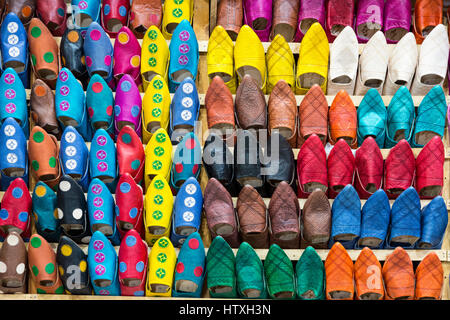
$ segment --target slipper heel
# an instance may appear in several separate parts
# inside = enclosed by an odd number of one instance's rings
[[[355,290],[356,298],[359,300],[384,300],[384,289],[381,264],[371,249],[366,247],[363,248],[354,264]]]
[[[130,9],[130,2],[126,0],[106,0],[102,2],[101,16],[101,20],[103,29],[113,38],[116,38],[122,27],[127,25],[128,21],[128,17]]]
[[[130,29],[132,29],[134,33],[139,39],[143,38],[147,30],[152,27],[159,29],[161,25],[163,11],[163,7],[162,0],[132,0],[129,22]]]
[[[135,229],[140,234],[141,238],[145,238],[143,219],[143,191],[141,186],[137,184],[129,174],[126,173],[120,177],[117,185],[115,194],[116,196],[116,204],[117,226],[118,230],[122,237],[131,229]]]
[[[24,294],[28,292],[27,287],[27,252],[25,244],[19,234],[13,231],[8,234],[8,235],[3,243],[0,253],[0,265],[3,271],[0,275],[0,289],[3,294],[13,294],[20,293]]]
[[[58,122],[56,118],[55,97],[54,93],[48,85],[40,79],[36,79],[33,84],[31,90],[30,98],[31,118],[34,122],[34,124],[40,126],[49,133],[54,135],[60,139],[61,133]]]
[[[144,177],[146,190],[149,187],[152,181],[157,175],[161,175],[163,177],[168,181],[170,178],[171,169],[172,165],[172,144],[170,138],[165,129],[160,128],[153,134],[145,149],[145,167],[144,171],[145,175]]]
[[[171,40],[174,34],[175,34],[175,30],[180,23],[185,19],[189,25],[192,21],[194,10],[194,0],[180,1],[172,0],[168,0],[164,2],[163,12],[162,27],[161,29],[164,36],[167,40]]]
[[[61,37],[67,29],[67,6],[64,0],[51,0],[49,1],[36,1],[36,15],[40,18],[55,37]]]
[[[100,23],[101,0],[71,0],[72,14],[72,22],[76,29],[81,29],[82,35],[84,39],[87,29],[93,22]]]
[[[54,243],[59,241],[61,233],[60,222],[57,209],[57,195],[50,187],[40,180],[37,183],[32,196],[32,209],[34,221],[34,224],[38,233],[48,241]]]
[[[75,76],[83,85],[83,87],[86,87],[89,80],[86,65],[85,54],[83,49],[84,43],[84,39],[82,33],[80,29],[67,29],[63,35],[60,43],[61,65],[62,68],[66,68],[72,72]]]

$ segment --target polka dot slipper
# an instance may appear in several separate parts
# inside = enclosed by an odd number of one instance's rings
[[[203,205],[203,200],[202,191],[199,183],[194,177],[190,177],[184,182],[179,191],[175,200],[171,234],[171,240],[175,246],[181,246],[189,235],[196,232],[200,229],[201,218]]]
[[[50,0],[46,1],[36,1],[36,11],[37,15],[44,23],[54,36],[57,37],[61,37],[67,28],[67,20],[66,5],[64,0]]]
[[[114,62],[113,73],[115,79],[118,83],[123,75],[128,74],[132,77],[136,85],[141,89],[142,82],[140,72],[140,68],[141,62],[140,58],[141,54],[141,47],[133,32],[128,27],[124,26],[119,31],[114,46]]]
[[[29,86],[28,66],[29,54],[27,33],[22,23],[15,13],[10,13],[5,16],[0,29],[0,49],[3,63],[2,64],[2,69],[12,68],[17,72],[25,88]]]
[[[161,24],[163,7],[162,9],[162,0],[134,0],[132,2],[130,14],[130,27],[138,38],[142,39],[144,35],[149,27],[154,26],[159,29]]]
[[[107,131],[111,137],[114,137],[114,97],[112,91],[102,77],[95,73],[91,78],[86,93],[86,104],[90,121],[91,129],[94,134],[97,129],[103,129]]]
[[[197,179],[201,171],[202,157],[202,151],[200,143],[196,135],[192,131],[184,136],[183,140],[177,146],[173,159],[170,184],[173,190],[177,193],[183,183],[190,177]]]
[[[11,182],[2,199],[0,214],[0,234],[4,240],[4,237],[10,232],[14,231],[21,235],[24,240],[27,242],[31,234],[31,230],[30,215],[32,207],[31,201],[32,201],[29,191],[25,183],[20,177]]]
[[[89,217],[91,232],[99,231],[103,233],[111,242],[114,246],[120,245],[120,240],[118,231],[116,225],[116,217],[114,200],[112,195],[105,184],[99,179],[95,178],[90,183],[87,197],[87,201]]]
[[[141,53],[141,74],[143,82],[143,87],[146,91],[152,79],[157,75],[160,75],[167,83],[168,79],[168,71],[170,54],[168,44],[158,28],[155,26],[151,26],[147,31],[143,39]]]
[[[32,64],[32,67],[36,77],[44,81],[54,90],[55,86],[59,71],[60,60],[59,53],[59,49],[55,39],[49,30],[39,18],[33,18],[30,23],[28,30],[28,38]]]
[[[57,192],[57,207],[58,219],[60,220],[63,234],[67,236],[76,242],[86,244],[90,242],[91,232],[89,221],[89,217],[87,211],[87,203],[82,189],[75,180],[74,180],[69,176],[63,176],[59,184]]]
[[[115,194],[116,196],[116,204],[117,226],[122,238],[128,230],[135,229],[140,234],[141,238],[145,238],[143,219],[143,192],[141,186],[137,185],[133,178],[127,173],[121,175],[117,185]]]
[[[89,183],[89,151],[82,137],[74,127],[68,126],[63,132],[60,144],[60,152],[61,166],[63,175],[69,175],[82,187],[85,192],[87,191]]]
[[[142,119],[143,127],[143,143],[147,144],[152,136],[158,128],[163,128],[167,131],[168,130],[170,110],[171,99],[167,84],[163,78],[159,75],[155,75],[148,86],[143,99]]]
[[[171,93],[175,92],[180,83],[187,77],[191,78],[195,81],[197,76],[199,57],[199,50],[197,38],[190,24],[187,20],[183,20],[175,29],[169,48],[170,52],[169,71],[169,89]]]
[[[0,251],[0,293],[10,294],[21,293],[27,293],[27,253],[25,245],[19,234],[13,231],[14,232],[9,233],[4,242]]]
[[[153,134],[145,149],[145,185],[147,189],[153,179],[156,175],[160,175],[169,181],[172,162],[172,144],[170,138],[165,129],[160,128]]]
[[[145,240],[151,246],[160,238],[164,236],[169,237],[171,219],[174,200],[169,184],[162,176],[157,175],[152,181],[147,190],[144,201],[144,210]]]
[[[117,136],[124,126],[128,125],[132,127],[140,138],[142,135],[142,117],[141,119],[142,102],[139,90],[131,75],[125,74],[118,83],[115,99],[115,134]]]
[[[1,190],[5,191],[13,180],[19,177],[22,178],[28,185],[28,165],[27,144],[27,140],[17,121],[12,118],[6,118],[3,123],[0,130],[0,145],[6,147],[5,152],[0,153]]]
[[[7,68],[3,73],[0,79],[0,121],[3,122],[6,118],[11,117],[15,119],[20,125],[26,137],[29,137],[29,130],[28,109],[26,99],[26,94],[24,86],[17,73],[11,68]]]
[[[39,126],[49,133],[54,135],[59,139],[61,135],[61,131],[56,117],[55,100],[55,96],[50,87],[46,83],[39,79],[36,79],[33,84],[31,90],[30,99],[31,115],[35,125]]]
[[[56,255],[52,248],[44,238],[37,234],[33,234],[30,240],[30,244],[28,247],[28,264],[30,275],[30,279],[38,294],[64,294],[64,287],[59,276],[56,260]]]
[[[175,270],[173,294],[174,297],[185,297],[200,298],[202,291],[204,278],[206,273],[205,264],[206,257],[205,256],[205,249],[201,238],[198,232],[194,232],[185,241],[179,253]]]
[[[167,0],[164,4],[164,11],[162,25],[162,30],[164,37],[168,40],[170,40],[175,32],[177,26],[185,20],[188,23],[192,22],[193,12],[194,0],[188,0],[184,1],[176,0]]]
[[[119,173],[119,177],[127,173],[132,176],[136,183],[141,184],[143,183],[145,154],[143,145],[139,137],[133,129],[129,126],[125,126],[120,132],[117,138],[117,161]]]
[[[98,129],[95,134],[92,140],[89,156],[90,175],[92,179],[97,178],[99,179],[107,185],[110,191],[114,192],[117,177],[116,154],[116,148],[113,140],[104,129]]]
[[[45,130],[38,126],[34,126],[30,134],[30,138],[28,148],[29,162],[30,160],[31,167],[30,171],[35,181],[42,181],[52,188],[55,188],[58,183],[61,176],[61,171],[59,157],[59,145],[57,139],[53,135],[49,135]]]
[[[34,16],[36,9],[36,1],[34,0],[16,0],[14,1],[8,1],[8,3],[7,8],[5,12],[11,12],[17,15],[25,27],[27,27],[30,22],[30,19]]]
[[[146,285],[146,296],[155,296],[168,297],[172,296],[172,288],[174,276],[174,272],[176,261],[176,253],[172,244],[167,237],[161,237],[155,244],[149,254],[149,266]]]
[[[62,236],[59,241],[56,253],[56,259],[60,276],[64,287],[67,294],[82,295],[91,295],[93,291],[90,281],[87,266],[87,256],[81,248],[72,240],[66,236]]]
[[[89,244],[88,251],[88,268],[94,291],[96,295],[117,296],[121,296],[121,293],[118,276],[118,257],[116,252],[110,241],[105,236],[102,232],[96,231],[93,235]]]
[[[126,0],[104,0],[102,4],[101,17],[102,27],[112,38],[116,37],[120,29],[128,24],[128,18],[130,7],[130,1]]]
[[[67,68],[64,68],[60,71],[56,85],[55,98],[56,116],[63,130],[64,130],[66,126],[74,126],[87,142],[92,138],[91,128],[88,123],[88,115],[86,111],[86,105],[85,96],[82,85],[77,80],[75,77]]]
[[[86,66],[85,56],[83,46],[84,48],[84,40],[81,34],[81,31],[76,29],[67,29],[63,35],[61,39],[60,45],[61,63],[61,67],[64,67],[70,70],[78,80],[80,80],[84,88],[87,86],[88,80],[88,74]]]
[[[133,229],[128,231],[122,240],[119,250],[119,279],[122,296],[145,296],[145,286],[147,273],[148,257],[148,248],[146,243],[141,238],[139,234],[136,230]]]
[[[113,90],[115,86],[113,76],[113,48],[110,39],[101,26],[96,22],[92,22],[87,30],[87,33],[85,37],[83,46],[86,58],[86,64],[89,75],[91,77],[95,74],[99,74],[108,84]]]
[[[38,233],[48,241],[53,243],[58,242],[61,234],[60,221],[58,217],[57,204],[57,195],[51,188],[41,181],[39,181],[35,186],[32,197],[32,208],[34,224]]]
[[[101,0],[71,0],[72,14],[72,22],[76,29],[81,29],[83,37],[85,37],[86,31],[93,22],[100,23]]]
[[[197,89],[195,85],[195,81],[190,78],[185,78],[182,82],[173,97],[170,108],[170,120],[171,118],[170,127],[171,139],[176,143],[180,141],[187,132],[194,131],[195,126],[198,119],[200,106]]]

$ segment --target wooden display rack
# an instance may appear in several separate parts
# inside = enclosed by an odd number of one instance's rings
[[[199,42],[200,57],[197,81],[197,86],[201,106],[199,120],[202,124],[202,133],[199,137],[203,145],[208,130],[206,109],[204,105],[205,97],[209,84],[206,56],[209,34],[215,26],[217,2],[221,0],[194,0],[194,12],[193,27]],[[153,300],[157,299],[164,300],[189,300],[185,298],[124,297],[83,296],[67,295],[53,295],[37,294],[33,284],[29,280],[29,294],[20,294],[12,295],[0,294],[0,300]],[[448,226],[441,250],[406,250],[413,262],[419,262],[431,251],[435,252],[442,262],[445,276],[442,297],[446,300],[450,299],[449,277],[450,269],[450,232]],[[447,206],[450,210],[450,141],[447,127],[443,138],[445,149],[444,180],[443,196],[446,201]],[[211,242],[211,236],[208,229],[205,216],[203,214],[200,233],[207,249]],[[304,249],[291,249],[285,251],[290,259],[294,262],[298,261]],[[392,250],[374,250],[375,255],[382,263]],[[208,181],[206,170],[202,168],[199,180],[203,192]],[[256,249],[257,254],[263,261],[267,255],[268,249]],[[300,43],[289,43],[294,54],[298,54]],[[349,250],[350,257],[354,260],[359,256],[360,250]],[[355,106],[359,106],[363,96],[351,96]],[[210,299],[208,292],[205,278],[202,298]],[[330,250],[316,250],[324,261]],[[424,97],[413,97],[414,104],[417,108]],[[31,193],[36,183],[30,176],[29,188]],[[392,96],[383,96],[386,107],[391,100]],[[389,153],[389,149],[382,149],[382,153],[384,160]],[[335,96],[326,96],[329,106],[332,102]],[[296,96],[298,106],[305,96]],[[299,199],[300,208],[302,208],[306,199]],[[421,200],[422,208],[431,200]],[[415,156],[419,153],[421,149],[413,149]],[[271,43],[263,43],[265,51]],[[296,160],[299,150],[295,148],[294,153]],[[447,85],[446,92],[448,103],[450,103]],[[82,245],[83,250],[87,253],[87,245]],[[265,197],[266,206],[271,199]],[[57,244],[53,243],[50,245],[56,250]],[[30,90],[27,90],[27,98],[29,101]],[[360,45],[360,53],[365,46]],[[394,45],[389,45],[389,50],[393,49]],[[237,199],[233,197],[233,202],[236,203]],[[0,192],[0,199],[4,193]],[[180,249],[176,249],[177,255]],[[232,249],[235,253],[238,249]],[[362,199],[362,204],[366,203]],[[34,80],[32,75],[32,84]]]

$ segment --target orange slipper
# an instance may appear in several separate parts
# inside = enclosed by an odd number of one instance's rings
[[[381,265],[375,255],[370,248],[366,247],[363,249],[355,262],[354,268],[356,287],[356,298],[359,300],[383,300],[384,296],[384,289],[381,269]]]
[[[444,275],[442,264],[438,256],[433,251],[424,258],[418,266],[416,270],[416,277],[415,300],[441,300],[441,295],[443,283]]]
[[[325,261],[326,283],[326,300],[353,300],[354,292],[353,269],[353,262],[346,250],[340,242],[336,242],[329,252]]]
[[[385,300],[411,300],[414,298],[415,280],[413,266],[412,262],[407,252],[402,247],[397,247],[392,254],[388,256],[383,266],[382,270],[386,292]]]

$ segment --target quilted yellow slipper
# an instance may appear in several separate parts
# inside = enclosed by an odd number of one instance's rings
[[[164,10],[161,30],[164,36],[168,40],[170,40],[175,29],[180,22],[185,19],[192,23],[193,13],[194,0],[166,0],[164,3]]]
[[[157,26],[151,26],[147,31],[143,39],[141,54],[141,74],[143,82],[143,87],[145,91],[155,75],[160,75],[167,83],[168,79],[168,70],[170,55],[169,48],[165,39],[159,30]]]
[[[305,95],[313,85],[319,85],[325,94],[326,93],[329,56],[329,43],[325,32],[320,23],[315,22],[306,33],[301,43],[297,68],[296,79],[296,94]]]
[[[145,240],[151,247],[159,239],[162,237],[168,237],[170,232],[170,225],[172,218],[172,212],[174,200],[169,184],[163,176],[157,175],[152,181],[147,190],[144,200],[144,209],[145,213],[144,217],[145,235]]]
[[[267,74],[264,48],[259,38],[253,30],[248,25],[244,25],[240,30],[236,41],[234,51],[235,67],[240,83],[246,74],[250,75],[257,83],[264,93],[266,90]]]
[[[143,143],[147,144],[151,138],[152,134],[160,128],[168,129],[170,110],[171,99],[169,90],[166,81],[159,75],[154,76],[146,90],[143,98],[142,109],[142,120],[143,128],[142,132],[143,136]]]
[[[153,296],[170,297],[172,294],[172,288],[176,259],[176,252],[170,240],[166,237],[161,237],[152,248],[149,257],[146,287],[146,296]]]
[[[230,90],[232,94],[236,94],[236,80],[234,68],[234,45],[226,30],[221,26],[216,26],[211,35],[208,43],[207,60],[208,76],[211,81],[216,76],[220,76]]]
[[[160,175],[168,181],[170,177],[170,173],[172,164],[172,144],[170,138],[165,129],[160,128],[153,134],[147,145],[145,149],[145,167],[144,171],[145,177],[144,176],[145,187],[147,188],[150,186],[151,182],[156,175]]]
[[[268,78],[267,89],[267,94],[270,94],[275,86],[280,80],[284,80],[290,86],[293,91],[295,87],[295,61],[294,56],[288,44],[282,35],[277,34],[271,43],[267,51],[266,59],[267,61]]]

